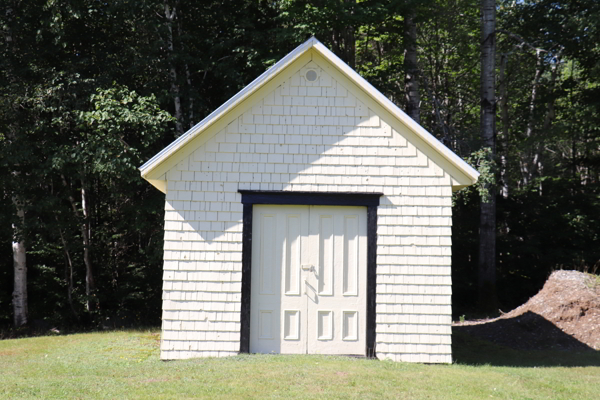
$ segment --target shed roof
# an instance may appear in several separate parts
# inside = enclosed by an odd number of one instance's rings
[[[279,77],[280,73],[305,54],[311,51],[317,52],[320,56],[330,63],[332,67],[348,79],[393,117],[415,134],[415,139],[425,146],[420,150],[429,155],[436,154],[438,159],[445,161],[441,166],[449,172],[453,179],[453,189],[458,189],[472,184],[477,181],[479,173],[411,118],[314,37],[312,37],[291,52],[201,121],[158,153],[139,168],[142,176],[160,190],[166,193],[166,171],[180,161],[190,153],[184,150],[187,145],[232,110],[238,106],[263,87]]]

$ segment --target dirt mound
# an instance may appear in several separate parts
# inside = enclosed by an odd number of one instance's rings
[[[495,319],[454,324],[456,329],[492,342],[518,349],[549,349],[580,350],[591,349],[600,350],[600,277],[576,271],[566,271],[562,270],[553,272],[540,292],[523,305]]]

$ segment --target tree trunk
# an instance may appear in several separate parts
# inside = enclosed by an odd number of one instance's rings
[[[188,105],[188,117],[189,121],[188,122],[190,130],[195,124],[194,119],[194,99],[193,95],[189,94]],[[192,85],[191,76],[188,64],[186,62],[185,67],[186,75],[186,79],[190,93],[192,90]]]
[[[88,311],[93,310],[95,304],[90,301],[96,290],[90,253],[91,246],[90,241],[89,212],[89,205],[86,196],[83,179],[81,192],[82,200],[83,218],[78,209],[76,202],[73,196],[69,192],[68,197],[69,201],[74,214],[77,220],[81,221],[80,228],[83,240],[84,250],[84,262],[86,269],[86,297],[87,295],[86,307]],[[63,185],[68,192],[70,189],[68,183],[64,175],[61,175]]]
[[[526,138],[531,139],[534,131],[535,115],[535,105],[537,98],[539,81],[543,71],[543,63],[542,50],[538,49],[536,51],[536,69],[532,85],[531,95],[530,96],[528,121],[526,128]],[[535,170],[536,168],[534,159],[538,158],[536,146],[532,146],[533,148],[532,152],[527,151],[524,156],[525,159],[521,159],[521,169],[523,186],[529,185],[534,177]]]
[[[356,67],[356,60],[355,27],[350,25],[344,26],[343,24],[347,16],[343,15],[339,17],[342,19],[341,26],[334,27],[332,33],[332,42],[333,52],[337,55],[353,69]],[[356,0],[343,0],[343,3],[347,5],[356,4]],[[343,14],[347,12],[351,14],[353,13],[352,7],[347,7],[342,10]]]
[[[356,43],[354,30],[356,29],[352,26],[348,26],[345,30],[343,34],[344,34],[345,48],[345,53],[348,65],[350,65],[353,70],[356,66]]]
[[[26,246],[25,238],[14,223],[12,227],[13,233],[12,247],[13,255],[13,266],[14,274],[12,299],[15,327],[19,327],[28,323],[28,304],[27,281]],[[6,20],[6,24],[3,28],[4,39],[11,52],[16,53],[15,44],[13,37],[12,31],[13,9],[11,5],[6,5],[5,12]],[[12,195],[12,201],[16,209],[18,221],[23,225],[25,213],[21,200],[18,196]],[[9,126],[5,133],[8,140],[14,143],[17,141],[16,126]],[[5,76],[13,85],[17,86],[17,81],[11,67],[3,71]],[[19,175],[19,170],[15,170],[12,175],[15,177]]]
[[[534,156],[532,160],[532,164],[533,172],[538,176],[543,176],[543,169],[544,141],[540,138],[537,142],[535,148]],[[548,133],[552,126],[555,115],[555,96],[551,95],[547,103],[547,108],[541,132],[543,136],[548,136]],[[555,86],[560,70],[562,48],[555,57],[550,67],[551,70],[550,79],[548,86],[550,92],[554,92]],[[543,185],[542,180],[540,180],[538,190],[540,197],[543,193]]]
[[[68,293],[67,291],[69,305],[72,311],[74,316],[77,317],[77,313],[74,307],[72,298],[73,288],[73,265],[69,250],[68,249],[67,243],[62,232],[62,229],[59,228],[59,233],[61,241],[63,246],[63,250],[65,258],[65,279],[67,283],[68,287]],[[56,216],[56,220],[58,224],[58,219]]]
[[[482,0],[481,4],[482,16],[481,57],[481,139],[484,147],[490,148],[491,157],[495,161],[496,149],[496,127],[495,114],[496,110],[495,89],[495,64],[496,42],[495,32],[496,26],[496,0]],[[479,292],[479,305],[481,309],[489,311],[497,310],[496,273],[496,192],[494,186],[488,185],[488,189],[490,197],[488,202],[481,201],[480,216],[480,231],[478,268],[479,272],[478,286]]]
[[[181,102],[180,90],[177,79],[177,72],[174,60],[174,47],[173,24],[176,17],[178,0],[175,2],[175,6],[170,7],[168,0],[165,0],[164,5],[165,15],[167,22],[168,34],[167,43],[167,47],[169,51],[169,74],[171,82],[170,91],[174,101],[177,136],[181,136],[184,132],[183,125],[183,114]]]
[[[28,323],[28,304],[27,281],[26,246],[24,238],[19,235],[19,231],[15,225],[13,225],[14,238],[12,243],[13,255],[14,277],[14,285],[12,298],[14,317],[14,324],[17,328]],[[13,203],[17,210],[17,216],[22,224],[24,220],[24,210],[23,206],[16,197],[13,197]]]
[[[500,143],[500,179],[502,187],[501,190],[501,194],[503,198],[507,199],[509,195],[509,189],[507,173],[508,167],[508,162],[507,158],[509,143],[509,128],[510,124],[509,117],[508,100],[506,76],[507,54],[501,54],[499,81],[500,100],[502,127]]]
[[[90,238],[91,236],[89,214],[89,203],[87,198],[83,180],[82,181],[81,193],[82,199],[83,222],[81,225],[84,249],[84,262],[86,269],[86,294],[87,300],[86,304],[88,312],[94,308],[95,301],[92,302],[91,299],[96,289],[90,253],[91,247],[91,243]]]
[[[184,67],[186,79],[186,82],[188,90],[188,101],[187,99],[188,107],[188,125],[190,130],[195,125],[194,120],[194,102],[195,100],[193,94],[192,96],[193,90],[190,68],[189,69],[189,65],[186,61]],[[177,25],[177,30],[179,37],[182,37],[183,35],[181,24],[181,20],[178,20]],[[183,126],[183,120],[182,123]]]
[[[415,11],[410,9],[404,19],[404,41],[405,45],[404,58],[406,111],[409,116],[418,123],[420,123],[420,101],[417,56],[417,38],[416,25],[414,20],[415,16]]]
[[[436,124],[438,128],[439,134],[446,138],[448,132],[446,126],[443,122],[440,109],[440,105],[436,97],[433,93],[429,84],[426,76],[422,76],[424,89],[431,103],[432,108],[434,112]]]

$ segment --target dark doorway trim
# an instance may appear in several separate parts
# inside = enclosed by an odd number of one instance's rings
[[[299,205],[327,205],[350,206],[367,206],[367,288],[366,343],[365,356],[370,357],[375,357],[376,303],[376,284],[377,210],[382,193],[311,192],[269,191],[240,190],[242,197],[243,211],[242,266],[240,330],[240,353],[248,353],[250,345],[250,329],[252,254],[252,217],[254,204]]]
[[[252,246],[252,234],[253,204],[243,204],[243,212],[242,261],[241,303],[241,308],[240,321],[241,325],[240,332],[240,352],[245,353],[249,353],[250,339],[250,306],[251,298]]]
[[[345,192],[301,192],[279,191],[262,191],[238,190],[242,195],[242,204],[249,204],[313,205],[363,206],[379,206],[379,200],[383,193]]]

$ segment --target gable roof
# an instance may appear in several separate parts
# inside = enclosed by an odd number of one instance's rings
[[[453,179],[453,189],[458,189],[473,184],[477,181],[479,173],[411,118],[315,38],[312,37],[291,52],[201,121],[158,153],[139,168],[142,177],[147,180],[160,190],[166,193],[166,181],[165,172],[192,152],[185,151],[186,145],[198,138],[206,130],[239,105],[268,84],[278,80],[282,72],[297,60],[311,52],[315,52],[331,64],[341,74],[365,93],[386,112],[399,121],[414,134],[415,146],[424,145],[425,149],[421,148],[428,156],[437,155],[436,159],[443,161],[442,168],[448,169]]]

